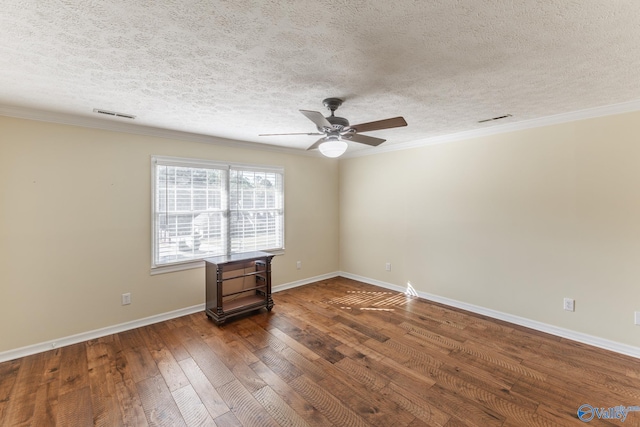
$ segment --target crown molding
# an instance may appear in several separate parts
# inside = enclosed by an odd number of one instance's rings
[[[627,102],[597,107],[571,112],[500,125],[493,126],[486,128],[473,130],[438,136],[402,143],[379,146],[371,149],[354,151],[341,157],[348,158],[359,157],[404,150],[438,144],[494,135],[528,129],[548,126],[582,120],[638,111],[640,110],[640,100],[635,100]]]
[[[202,134],[160,128],[125,122],[121,121],[129,119],[89,117],[22,107],[12,106],[0,104],[0,116],[4,116],[46,122],[119,132],[170,139],[211,144],[224,146],[307,156],[318,157],[319,153],[296,149],[225,138]]]
[[[197,142],[232,147],[259,150],[314,157],[322,157],[318,152],[223,138],[209,135],[166,129],[122,122],[123,119],[96,118],[0,104],[0,115],[18,118],[120,132],[178,140]],[[640,100],[626,102],[597,107],[517,122],[426,138],[408,142],[368,148],[345,153],[340,159],[360,157],[421,147],[529,129],[548,126],[582,120],[638,111],[640,110]]]

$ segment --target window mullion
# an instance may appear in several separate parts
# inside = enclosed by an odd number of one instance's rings
[[[230,166],[227,170],[227,174],[225,182],[226,208],[225,212],[226,222],[226,234],[225,238],[226,242],[226,254],[229,255],[231,254],[231,195],[231,180],[232,178],[231,169]]]

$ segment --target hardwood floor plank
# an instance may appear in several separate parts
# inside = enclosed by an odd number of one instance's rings
[[[269,386],[265,386],[253,393],[254,398],[259,402],[278,424],[294,427],[312,427],[306,421],[277,394]]]
[[[453,394],[463,396],[469,400],[485,407],[504,417],[504,419],[511,419],[519,422],[523,425],[529,425],[534,421],[536,421],[535,425],[545,424],[550,425],[549,420],[543,420],[535,413],[537,405],[528,400],[519,399],[515,396],[510,395],[508,390],[500,394],[489,386],[468,376],[454,375],[449,374],[443,370],[439,370],[432,373],[439,386]]]
[[[574,396],[589,395],[593,395],[597,394],[603,398],[610,397],[615,400],[629,398],[623,393],[618,394],[611,388],[607,386],[612,377],[606,375],[595,373],[590,369],[585,370],[558,363],[557,368],[550,366],[547,361],[537,360],[536,362],[530,361],[522,362],[536,369],[547,374],[544,383]],[[560,378],[554,374],[557,369],[563,369],[564,375]],[[520,382],[529,381],[529,377],[521,377]],[[621,379],[622,384],[626,382],[626,379]],[[528,382],[530,383],[534,382],[535,378]],[[637,390],[639,388],[633,387]]]
[[[376,381],[382,381],[388,384],[385,388],[391,387],[395,384],[407,393],[411,393],[417,396],[423,397],[425,399],[429,396],[428,389],[434,385],[435,381],[431,378],[415,372],[395,361],[389,358],[384,358],[372,357],[361,355],[356,355],[352,360],[368,371],[380,378]],[[355,380],[358,380],[358,376],[352,375]]]
[[[334,374],[326,376],[318,385],[328,390],[331,390],[331,394],[345,404],[365,420],[371,425],[383,427],[394,425],[399,425],[403,426],[411,422],[415,416],[406,412],[396,403],[387,399],[379,393],[371,393],[366,387],[350,376],[344,375],[340,372]]]
[[[215,427],[216,425],[203,403],[196,392],[191,385],[187,385],[182,388],[171,392],[172,395],[178,407],[187,426],[192,427]]]
[[[157,323],[150,326],[155,333],[160,336],[171,353],[176,361],[180,361],[190,357],[189,353],[186,350],[182,345],[179,339],[175,335],[174,329],[168,328],[166,321],[161,323]]]
[[[61,395],[73,390],[82,389],[89,386],[88,367],[87,361],[86,344],[80,343],[61,348],[61,359],[65,361],[60,368],[60,388],[59,392]]]
[[[584,426],[586,424],[577,418],[577,408],[574,410],[569,410],[567,407],[557,411],[542,405],[537,408],[537,413],[543,416],[545,420],[552,420],[552,424],[545,424],[551,426],[568,427],[580,425]],[[596,425],[598,424],[611,427],[616,426],[620,427],[621,423],[619,422],[609,422],[605,420],[598,420]],[[514,427],[518,426],[517,422],[509,419],[504,424]],[[636,423],[625,421],[625,427],[630,426],[636,427],[640,426],[640,422]]]
[[[123,351],[123,354],[127,362],[128,371],[135,383],[154,377],[160,373],[157,365],[149,351],[146,347],[136,347],[132,348],[128,348]]]
[[[343,375],[352,377],[356,381],[365,386],[370,390],[375,391],[379,391],[386,387],[389,383],[390,379],[381,376],[367,367],[347,357],[333,365],[341,371]]]
[[[321,381],[327,374],[323,367],[330,362],[320,358],[314,361],[308,359],[293,350],[289,348],[285,348],[279,353],[289,362],[305,375],[315,381]]]
[[[189,340],[198,341],[202,341],[202,336],[186,322],[181,322],[184,324],[188,324],[175,329],[171,329],[171,330],[177,338],[183,347]],[[192,357],[186,348],[184,347],[187,352],[188,357]]]
[[[378,323],[374,320],[380,320],[374,318],[372,322],[361,323],[358,321],[348,318],[343,315],[339,315],[334,317],[337,322],[341,323],[346,326],[353,330],[358,332],[367,337],[374,339],[378,341],[383,342],[387,341],[390,338],[387,335],[380,333],[380,328],[376,329],[374,326]]]
[[[145,347],[146,345],[143,338],[140,334],[140,328],[134,329],[122,332],[117,335],[119,341],[123,348],[129,348],[131,349],[139,347]]]
[[[31,423],[33,425],[46,425],[52,423],[57,417],[57,411],[60,382],[59,377],[62,353],[59,348],[48,352],[44,356],[44,371],[41,376],[37,391],[33,417]]]
[[[199,334],[201,339],[205,339],[211,336],[216,335],[221,333],[221,328],[212,321],[208,319],[204,313],[194,313],[185,317],[185,321],[188,321],[188,326]]]
[[[270,369],[279,375],[284,381],[288,382],[294,379],[298,376],[302,374],[301,370],[297,368],[294,364],[290,362],[279,353],[269,348],[265,348],[256,352],[256,354],[260,360],[270,367]]]
[[[208,411],[212,418],[216,419],[218,417],[230,411],[229,408],[224,402],[222,398],[213,386],[209,381],[193,359],[189,358],[183,360],[179,363],[190,383]]]
[[[227,326],[227,330],[232,331],[237,334],[238,340],[244,344],[249,350],[254,352],[261,349],[269,346],[277,348],[284,347],[281,341],[275,338],[264,329],[249,319],[245,318],[238,321]]]
[[[168,386],[170,391],[173,391],[184,387],[190,383],[182,371],[178,363],[161,338],[152,327],[146,327],[141,329],[141,334],[147,345],[150,354]]]
[[[128,427],[147,426],[148,424],[140,398],[135,384],[132,379],[126,378],[125,380],[115,382],[116,392],[118,398],[120,414],[124,425]]]
[[[133,381],[129,368],[129,364],[127,360],[125,354],[124,349],[118,335],[115,335],[113,341],[110,343],[105,343],[108,347],[108,351],[112,354],[112,358],[110,361],[115,368],[115,372],[117,372],[118,377],[115,382]]]
[[[109,375],[113,376],[114,380],[120,415],[124,426],[139,426],[143,427],[148,425],[141,402],[126,359],[123,344],[119,334],[110,336],[99,338],[109,357]]]
[[[183,316],[185,317],[180,317],[171,319],[165,322],[167,326],[171,329],[175,329],[185,327],[186,325],[187,320],[187,316]]]
[[[431,349],[435,349],[448,354],[454,350],[458,350],[463,348],[465,339],[462,340],[456,337],[449,337],[426,328],[418,326],[407,321],[403,321],[398,325],[399,329],[404,330],[409,335],[413,335],[422,340],[423,342],[432,344]]]
[[[293,325],[293,323],[283,315],[275,315],[272,321],[276,327],[307,348],[329,362],[334,363],[342,359],[343,355],[338,352],[335,348],[343,343],[329,336],[325,335],[316,328],[310,325],[307,326],[303,329]]]
[[[9,404],[6,411],[5,422],[10,425],[30,425],[33,419],[37,390],[41,380],[40,376],[44,373],[46,353],[24,357],[21,361],[17,376],[9,398]]]
[[[302,396],[336,426],[344,426],[363,427],[368,425],[366,421],[353,410],[343,404],[339,399],[311,380],[304,375],[302,375],[291,381],[290,386]]]
[[[454,417],[459,419],[472,425],[493,426],[501,426],[506,418],[491,408],[486,407],[476,402],[454,393],[447,389],[435,383],[435,385],[421,392],[420,395],[423,399],[434,404],[438,409],[447,413]],[[404,387],[392,382],[391,387],[398,391]]]
[[[252,365],[252,369],[260,376],[271,389],[275,392],[299,415],[308,423],[313,426],[322,427],[334,425],[326,419],[316,408],[311,405],[291,387],[289,386],[285,380],[278,375],[264,363],[258,361]]]
[[[544,381],[540,381],[530,378],[523,378],[516,383],[512,388],[513,391],[522,395],[534,397],[539,403],[539,408],[544,408],[553,413],[561,413],[574,415],[580,405],[587,403],[591,403],[595,405],[610,407],[616,406],[622,404],[626,399],[606,393],[606,388],[597,385],[584,383],[570,378],[555,378],[551,377]]]
[[[199,338],[187,340],[184,345],[187,350],[212,385],[217,388],[230,382],[236,379],[234,375],[204,341]]]
[[[147,378],[137,383],[136,386],[148,424],[151,426],[161,426],[172,427],[187,426],[183,419],[179,409],[176,404],[162,376],[159,374],[153,377]]]
[[[29,423],[31,425],[49,425],[54,424],[57,418],[59,397],[58,392],[59,381],[48,381],[38,386],[38,389],[35,396],[35,401],[33,417]]]
[[[243,425],[235,416],[231,411],[230,411],[214,419],[214,421],[218,427],[243,427]]]
[[[254,363],[259,360],[254,353],[249,350],[240,340],[233,340],[226,343],[229,347],[235,351],[243,360],[248,366]]]
[[[227,345],[215,336],[208,336],[205,340],[210,349],[219,356],[221,360],[238,380],[242,383],[247,390],[252,393],[260,389],[266,385],[249,366],[244,360],[231,346]]]
[[[278,424],[265,409],[237,379],[218,388],[216,388],[237,419],[246,427],[277,427]]]
[[[320,358],[321,357],[294,339],[275,327],[269,328],[269,332],[273,335],[285,345],[304,357],[312,361]]]
[[[386,349],[385,354],[395,360],[401,360],[403,365],[415,369],[420,372],[429,372],[442,366],[443,362],[437,357],[424,351],[424,348],[415,348],[412,343],[408,343],[400,337],[400,339],[391,339],[376,347],[378,349]],[[365,344],[369,345],[373,341],[369,341]]]
[[[85,347],[87,362],[87,366],[90,372],[94,367],[101,365],[110,364],[110,356],[109,352],[110,348],[107,340],[103,340],[99,338],[85,342]]]
[[[178,363],[167,349],[163,349],[152,353],[152,356],[156,362],[158,369],[162,375],[171,391],[183,388],[189,384],[187,377],[185,376]]]
[[[476,426],[476,424],[467,424],[460,420],[455,418],[451,418],[445,425],[445,427],[469,427]]]
[[[405,411],[413,416],[423,424],[429,426],[445,426],[451,418],[448,414],[434,406],[427,401],[411,393],[404,391],[404,395],[395,390],[396,386],[391,384],[381,390],[380,394],[396,404]],[[415,420],[408,425],[417,424]]]
[[[571,354],[575,349],[573,343],[567,345],[566,350],[562,352],[554,346],[549,348],[548,356],[544,357],[537,355],[530,357],[522,363],[525,366],[531,366],[540,371],[545,372],[555,372],[558,368],[562,369],[565,373],[573,378],[582,378],[590,380],[591,383],[598,385],[610,382],[614,379],[621,384],[626,385],[634,384],[633,380],[625,376],[621,376],[621,372],[616,372],[610,369],[610,365],[605,363],[601,366],[593,361],[595,355],[593,351],[587,351],[579,350],[578,354],[581,354],[584,359],[582,364],[577,356]]]
[[[111,374],[111,366],[107,363],[101,363],[90,368],[89,375],[89,381],[94,420],[94,425],[99,426],[120,426],[124,424],[119,411],[119,402],[115,380],[116,376]]]
[[[71,389],[66,393],[59,396],[57,415],[55,425],[74,427],[84,427],[94,425],[93,414],[91,400],[91,390],[87,385],[81,388]]]
[[[141,426],[151,425],[192,426],[383,426],[402,427],[515,426],[580,426],[577,410],[584,403],[599,408],[637,405],[640,400],[640,360],[472,313],[351,280],[338,277],[274,294],[275,309],[235,318],[219,328],[201,312],[0,364],[0,426],[52,425]],[[623,425],[640,427],[640,412],[630,412]],[[591,425],[621,425],[620,420],[592,420]]]
[[[471,343],[467,342],[457,353],[465,353],[468,355],[467,360],[472,358],[479,361],[486,362],[491,365],[494,369],[499,369],[510,372],[517,376],[528,376],[536,379],[543,380],[547,377],[545,374],[534,369],[529,368],[520,362],[522,361],[504,356],[483,345],[482,343],[475,342]]]
[[[483,319],[483,323],[476,322],[468,326],[465,330],[473,336],[475,341],[484,343],[495,351],[508,356],[513,356],[524,359],[538,351],[542,343],[546,341],[552,341],[555,337],[551,337],[538,336],[537,339],[533,339],[531,330],[521,329],[512,327],[507,327],[500,324],[493,323],[488,319]]]
[[[22,362],[22,358],[10,361],[0,363],[0,425],[3,425],[3,421],[6,417],[6,413],[13,395],[12,392],[16,383],[20,366]]]

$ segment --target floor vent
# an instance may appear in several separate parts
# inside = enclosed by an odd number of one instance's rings
[[[93,112],[100,114],[103,114],[111,116],[124,118],[131,119],[135,119],[136,116],[128,114],[121,113],[100,109],[95,108],[94,107]]]
[[[496,117],[482,120],[478,121],[478,123],[483,123],[498,120],[510,117],[512,117],[512,115],[511,114],[507,114],[505,115]]]

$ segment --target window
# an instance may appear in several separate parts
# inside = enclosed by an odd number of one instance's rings
[[[152,157],[153,183],[153,268],[199,260],[207,257],[261,250],[276,250],[284,248],[284,173],[283,168],[226,164],[196,160],[159,157]]]

